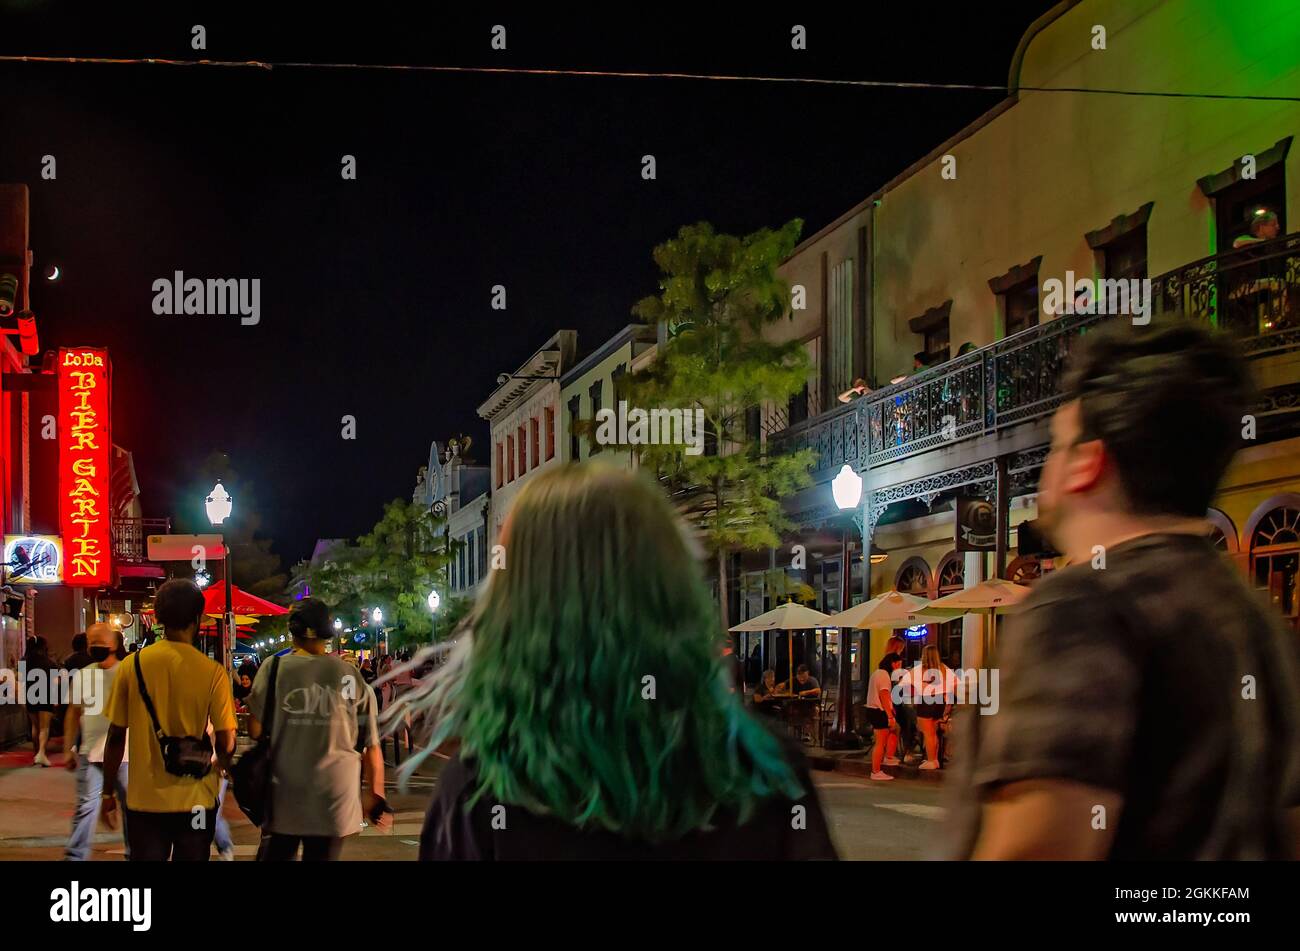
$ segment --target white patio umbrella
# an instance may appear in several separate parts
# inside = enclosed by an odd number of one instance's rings
[[[930,602],[931,609],[960,609],[963,613],[970,612],[985,614],[990,617],[990,634],[988,648],[990,652],[996,643],[997,626],[996,615],[1013,610],[1028,596],[1032,589],[1003,579],[993,578]]]
[[[890,591],[830,617],[827,622],[827,626],[867,629],[887,629],[904,628],[925,623],[941,623],[952,620],[964,614],[966,610],[934,610],[935,604],[917,596],[896,591]]]
[[[765,631],[774,630],[805,630],[829,627],[829,616],[821,612],[791,601],[730,628],[731,632]],[[789,653],[787,682],[793,684],[793,637],[787,637]]]
[[[1004,612],[1014,608],[1031,593],[1031,588],[1002,579],[994,578],[958,591],[929,603],[931,609],[954,609],[964,611],[991,611]]]
[[[781,629],[792,629],[803,630],[835,626],[829,623],[829,616],[819,611],[794,602],[787,602],[773,609],[730,628],[730,632],[763,631]]]

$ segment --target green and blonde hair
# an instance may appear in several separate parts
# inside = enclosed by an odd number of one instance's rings
[[[516,497],[503,536],[506,567],[496,570],[445,666],[386,712],[391,721],[414,713],[432,727],[421,756],[407,762],[409,770],[448,738],[459,738],[461,755],[477,769],[476,799],[483,795],[585,828],[599,828],[644,841],[668,840],[712,825],[721,812],[745,822],[767,799],[798,799],[805,794],[777,738],[742,706],[725,671],[716,611],[703,580],[698,555],[660,489],[647,478],[602,464],[561,466],[535,476]]]

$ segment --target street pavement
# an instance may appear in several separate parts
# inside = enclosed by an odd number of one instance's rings
[[[940,782],[903,779],[883,784],[838,772],[814,771],[813,775],[841,858],[885,861],[926,858],[942,816]],[[33,767],[31,746],[27,743],[0,753],[0,861],[61,859],[74,808],[75,775],[62,767],[62,752],[50,753],[54,767]],[[431,758],[402,793],[390,780],[387,798],[396,812],[391,834],[368,829],[345,843],[344,860],[413,860],[417,857],[419,835],[426,805],[436,784],[441,761]],[[231,825],[237,862],[254,859],[259,833],[228,798],[223,812]],[[99,828],[93,847],[93,860],[123,860],[121,834]]]

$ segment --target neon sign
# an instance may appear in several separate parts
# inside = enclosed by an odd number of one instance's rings
[[[111,419],[110,415],[111,367],[106,349],[65,348],[58,353],[60,527],[64,545],[64,581],[67,585],[98,587],[111,583]]]
[[[928,634],[928,626],[923,624],[910,627],[904,630],[904,636],[910,639],[920,639],[925,638]]]
[[[63,583],[63,551],[60,537],[43,535],[5,535],[4,539],[3,558],[7,581],[34,585]]]

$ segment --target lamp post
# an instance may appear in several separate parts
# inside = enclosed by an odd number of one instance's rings
[[[373,610],[371,616],[372,623],[375,629],[375,652],[376,662],[379,655],[379,645],[382,628],[383,613],[381,608],[377,606]]]
[[[223,535],[222,540],[225,551],[224,576],[225,598],[225,617],[223,625],[223,657],[222,662],[229,673],[233,667],[233,653],[236,641],[232,591],[230,544],[226,543]],[[211,523],[218,528],[232,514],[233,500],[219,480],[205,500],[205,509]]]
[[[441,600],[439,593],[435,590],[431,590],[427,598],[427,603],[430,610],[433,615],[433,631],[432,640],[436,644],[437,617],[437,613],[439,609]]]
[[[840,654],[836,722],[826,741],[827,749],[851,749],[860,747],[860,741],[853,729],[852,690],[852,628],[840,627]],[[837,507],[843,512],[850,512],[856,509],[861,501],[863,486],[863,478],[846,463],[832,482],[832,491]],[[841,529],[841,563],[842,593],[841,610],[848,610],[851,593],[851,569],[848,539],[852,523]],[[864,559],[864,571],[868,570],[869,559]]]

